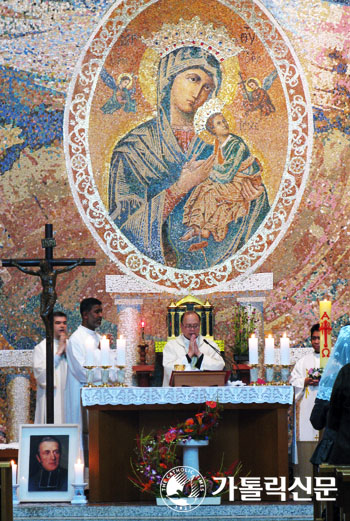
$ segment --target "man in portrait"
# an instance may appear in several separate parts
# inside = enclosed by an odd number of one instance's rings
[[[29,472],[28,491],[68,491],[68,470],[61,466],[62,450],[61,442],[58,438],[51,436],[31,436],[31,446]],[[39,438],[36,444],[37,437]]]

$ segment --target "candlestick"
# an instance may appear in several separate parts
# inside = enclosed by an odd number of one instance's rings
[[[272,364],[266,364],[265,362],[265,377],[267,385],[272,385],[273,380],[274,376],[274,365]]]
[[[88,367],[91,367],[95,365],[94,362],[94,354],[95,344],[94,340],[90,335],[85,341],[85,361],[84,365]]]
[[[100,341],[101,352],[100,365],[103,366],[109,366],[110,364],[110,356],[109,339],[105,336],[103,336]]]
[[[249,363],[250,365],[254,365],[258,364],[258,338],[255,336],[254,332],[248,340],[249,346]]]
[[[325,367],[329,359],[331,352],[331,333],[332,329],[331,324],[331,302],[325,299],[319,303],[320,311],[320,367],[323,368]]]
[[[250,367],[250,384],[255,386],[258,378],[258,374],[259,368],[257,364],[251,364]]]
[[[117,376],[117,380],[116,385],[122,387],[126,387],[125,382],[125,366],[121,365],[118,365],[117,368],[118,369]]]
[[[116,365],[119,366],[125,366],[126,364],[126,355],[125,351],[126,345],[126,339],[123,339],[122,334],[118,340],[117,338],[117,350]]]
[[[109,385],[109,371],[111,366],[109,365],[103,366],[105,365],[101,366],[101,382],[103,387],[108,387]]]
[[[285,332],[282,337],[280,339],[280,364],[286,366],[288,366],[290,362],[290,340],[287,336]]]
[[[281,384],[284,385],[288,385],[290,372],[290,367],[289,365],[283,366],[285,365],[282,365],[281,370]]]
[[[77,463],[74,464],[75,478],[75,484],[82,484],[84,481],[84,463],[81,462],[80,457],[77,462]]]
[[[275,361],[274,350],[274,339],[270,333],[266,339],[265,337],[265,344],[264,363],[267,365],[273,365]]]
[[[13,505],[18,505],[19,503],[17,491],[19,487],[19,484],[14,484],[16,485],[12,485],[12,501]]]
[[[11,460],[12,474],[12,486],[13,486],[17,484],[17,465],[14,460]]]
[[[74,491],[74,495],[72,501],[71,499],[71,504],[87,504],[87,500],[84,491],[84,489],[87,484],[87,483],[76,484],[72,484]]]

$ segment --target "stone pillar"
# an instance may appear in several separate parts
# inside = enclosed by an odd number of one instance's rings
[[[29,417],[30,409],[29,405],[30,387],[30,379],[29,375],[17,375],[15,374],[6,376],[8,408],[9,414],[7,426],[7,443],[19,442],[19,424],[29,424]]]
[[[17,368],[17,370],[21,370],[21,374],[14,374],[10,373],[6,375],[6,393],[8,417],[7,416],[6,429],[7,433],[6,438],[6,443],[19,442],[19,424],[30,424],[30,371],[32,371],[32,364],[33,350],[19,350],[0,350],[0,368],[6,370],[6,368]]]
[[[140,337],[141,307],[143,302],[143,298],[117,298],[114,300],[117,307],[117,315],[118,337],[119,338],[121,334],[126,340],[126,356],[125,379],[125,384],[128,386],[137,385],[133,375],[132,365],[137,365],[138,359],[138,353],[137,348],[140,341]]]

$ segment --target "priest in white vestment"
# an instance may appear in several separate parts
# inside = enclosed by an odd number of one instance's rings
[[[297,414],[297,428],[296,433],[297,437],[298,461],[294,474],[300,477],[312,476],[312,465],[309,460],[318,442],[319,432],[313,428],[310,421],[310,417],[318,390],[318,381],[313,379],[308,376],[308,371],[315,368],[316,369],[320,367],[320,339],[319,324],[315,324],[311,329],[311,342],[314,352],[306,355],[297,361],[291,374],[290,380],[290,384],[295,387],[295,398],[299,414]]]
[[[203,337],[199,335],[200,325],[200,317],[196,312],[188,311],[183,314],[181,318],[181,328],[182,334],[174,339],[168,341],[163,350],[163,365],[164,371],[163,382],[163,386],[169,386],[171,375],[175,365],[184,365],[186,370],[222,370],[225,364],[218,347],[216,343],[210,340],[210,346]]]
[[[54,424],[60,424],[64,423],[64,397],[67,373],[66,347],[67,341],[67,316],[62,312],[58,311],[53,313],[54,341]],[[33,354],[33,370],[37,385],[36,402],[34,424],[42,424],[46,423],[46,338],[41,342],[35,346]]]

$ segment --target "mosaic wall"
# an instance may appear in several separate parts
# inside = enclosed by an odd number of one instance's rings
[[[132,1],[120,3],[104,0],[3,0],[0,5],[0,202],[0,254],[2,258],[41,258],[45,223],[53,223],[57,246],[54,251],[56,257],[96,257],[96,267],[80,267],[57,278],[58,308],[67,312],[72,332],[79,323],[78,304],[82,298],[93,295],[104,301],[105,330],[116,334],[118,323],[117,293],[106,292],[105,275],[131,275],[149,290],[139,292],[138,313],[146,320],[146,337],[149,341],[166,339],[166,308],[172,299],[179,299],[191,289],[199,298],[208,299],[215,305],[215,336],[231,344],[232,336],[228,327],[235,295],[218,284],[252,272],[273,273],[274,289],[267,293],[264,308],[265,328],[277,334],[287,330],[294,346],[308,344],[308,327],[317,320],[318,300],[328,296],[333,302],[334,337],[348,318],[349,191],[347,173],[349,166],[349,110],[350,2],[314,0],[216,1]],[[192,124],[195,112],[215,97],[232,134],[243,145],[248,163],[228,189],[232,198],[240,177],[248,177],[253,197],[246,199],[243,213],[219,218],[228,220],[219,237],[203,225],[187,240],[180,240],[198,224],[185,220],[185,205],[193,207],[188,188],[181,207],[173,188],[188,161],[202,161],[216,154],[214,137],[201,129],[197,135],[198,147],[191,156],[186,147],[193,136],[181,127],[182,153],[181,159],[168,118],[174,114],[169,84],[189,66],[198,68],[196,40],[185,40],[178,51],[155,57],[154,38],[177,32],[180,17],[188,24],[196,13],[200,25],[226,41],[227,54],[209,58],[221,50],[207,44],[204,55],[207,65],[201,69],[213,79],[198,106],[182,110]],[[40,281],[12,269],[0,268],[0,348],[5,349],[32,349],[45,333],[38,313]],[[173,56],[173,75],[157,73],[157,62],[168,63]],[[2,417],[0,423],[4,423],[7,412],[4,384],[1,391]],[[162,179],[163,162],[169,165],[170,181]],[[124,302],[136,296],[123,294]],[[169,216],[164,210],[171,201]],[[164,191],[174,198],[164,199]]]

